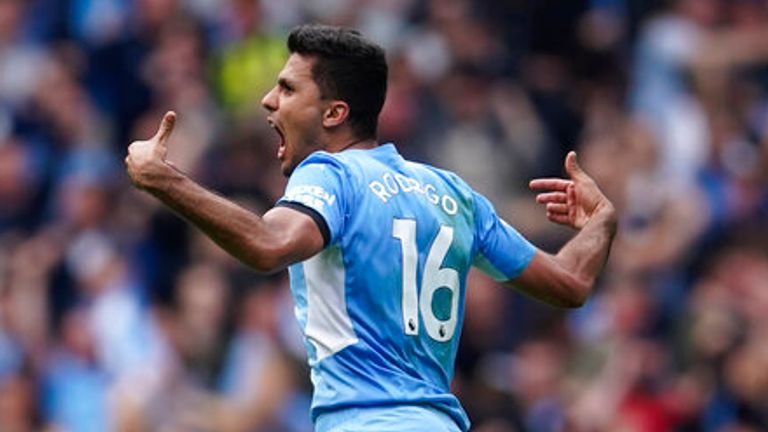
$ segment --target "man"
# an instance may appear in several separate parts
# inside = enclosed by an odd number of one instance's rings
[[[376,138],[377,119],[385,98],[387,69],[383,50],[352,30],[313,25],[297,27],[288,37],[290,56],[273,89],[261,100],[280,139],[277,155],[283,173],[290,177],[286,193],[262,218],[201,187],[165,161],[167,141],[176,118],[174,113],[166,114],[155,137],[132,143],[125,163],[134,185],[152,194],[199,228],[228,252],[260,272],[274,272],[289,266],[297,317],[306,339],[314,393],[311,415],[318,431],[463,431],[469,428],[467,416],[449,389],[463,316],[465,284],[468,270],[474,264],[498,280],[555,306],[575,307],[583,304],[606,260],[617,222],[613,206],[580,168],[572,152],[564,164],[571,179],[539,179],[531,182],[532,189],[545,190],[536,199],[546,205],[548,219],[581,230],[556,256],[539,251],[497,216],[491,204],[454,174],[403,159],[392,144],[378,145]]]

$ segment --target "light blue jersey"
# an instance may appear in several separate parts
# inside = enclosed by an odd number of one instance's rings
[[[463,431],[469,429],[469,420],[457,399],[449,391],[463,318],[466,276],[473,264],[498,280],[510,280],[526,268],[536,249],[510,226],[498,218],[491,204],[453,173],[403,159],[391,143],[368,150],[349,150],[339,153],[315,152],[294,170],[280,204],[312,215],[326,239],[326,248],[316,256],[290,267],[291,286],[296,305],[296,314],[305,337],[314,388],[312,421],[322,415],[354,407],[425,406],[448,414]]]

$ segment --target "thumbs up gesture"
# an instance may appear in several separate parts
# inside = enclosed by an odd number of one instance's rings
[[[172,165],[166,161],[167,151],[167,141],[173,130],[176,119],[176,114],[170,111],[165,114],[155,135],[147,140],[132,142],[128,148],[128,154],[125,159],[127,172],[136,187],[142,189],[148,189],[152,187],[153,182],[158,180],[168,173],[168,169],[173,169]]]
[[[565,158],[565,169],[570,179],[551,178],[537,179],[532,180],[529,185],[531,189],[541,191],[536,198],[537,203],[546,205],[547,217],[550,221],[575,228],[580,230],[597,214],[602,211],[614,212],[613,205],[601,191],[593,179],[582,170],[577,161],[576,153],[571,150]]]

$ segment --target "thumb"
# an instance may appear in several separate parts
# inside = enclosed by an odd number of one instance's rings
[[[578,163],[577,156],[575,151],[570,151],[567,155],[565,161],[565,169],[570,178],[575,180],[575,179],[584,175],[584,172]]]
[[[164,116],[161,122],[158,130],[153,139],[156,139],[161,145],[165,146],[167,140],[171,134],[174,128],[176,120],[176,113],[172,111],[168,111]]]

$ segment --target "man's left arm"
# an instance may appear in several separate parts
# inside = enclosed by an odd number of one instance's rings
[[[325,243],[323,235],[315,221],[308,215],[287,207],[277,207],[268,211],[261,217],[203,187],[178,170],[166,160],[167,150],[166,144],[175,124],[175,113],[169,112],[164,117],[157,133],[149,140],[133,142],[129,147],[125,161],[128,174],[136,187],[149,193],[197,227],[226,251],[245,264],[260,272],[267,273],[279,270],[292,263],[306,259],[321,251]]]

